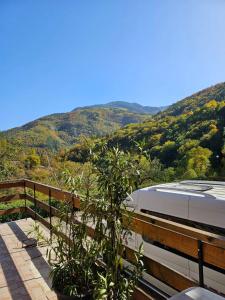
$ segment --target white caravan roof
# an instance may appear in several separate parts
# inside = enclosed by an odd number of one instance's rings
[[[225,182],[207,181],[192,181],[188,180],[184,181],[162,184],[144,188],[133,192],[127,200],[127,205],[136,209],[136,210],[154,212],[176,217],[218,227],[225,229]]]
[[[176,191],[176,193],[179,193],[185,195],[195,194],[195,192],[197,196],[199,194],[209,195],[216,199],[221,200],[225,200],[225,182],[217,181],[210,181],[192,180],[194,181],[189,180],[185,180],[185,181],[176,182],[163,184],[158,185],[141,189],[142,190],[157,190],[162,188],[164,190],[172,193]]]
[[[176,295],[171,298],[168,299],[172,300],[224,300],[225,298],[214,293],[203,288],[197,287],[192,287],[194,288],[190,288]]]

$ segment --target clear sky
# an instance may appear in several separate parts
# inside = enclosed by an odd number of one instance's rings
[[[37,0],[0,0],[0,130],[21,125],[38,117],[52,113],[69,111],[78,106],[109,102],[115,100],[122,100],[152,106],[168,105],[203,88],[225,80],[225,0]]]

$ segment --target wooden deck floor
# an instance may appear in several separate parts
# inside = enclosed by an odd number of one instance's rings
[[[33,299],[38,300],[54,300],[58,298],[51,289],[51,282],[49,278],[49,274],[50,268],[45,257],[46,247],[30,247],[24,248],[22,242],[27,239],[27,232],[31,229],[34,222],[32,219],[28,218],[27,220],[23,219],[18,221],[0,224],[0,300],[29,300]]]

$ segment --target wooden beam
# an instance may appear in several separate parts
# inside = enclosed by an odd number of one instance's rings
[[[171,221],[165,219],[150,215],[139,212],[134,212],[133,215],[134,217],[152,224],[157,225],[164,228],[181,233],[182,234],[192,237],[196,239],[204,241],[214,245],[217,246],[225,248],[225,237],[220,235],[211,233],[204,230],[199,229],[195,228],[185,225]]]
[[[138,287],[135,287],[135,288],[132,298],[134,300],[155,300],[155,298],[153,298],[148,294],[144,291]]]
[[[17,208],[12,208],[4,210],[0,210],[0,216],[3,216],[17,213],[21,213],[25,212],[25,208],[23,207],[19,207]]]
[[[80,208],[80,199],[71,193],[70,192],[61,190],[57,188],[51,186],[38,183],[33,181],[27,180],[25,180],[25,186],[32,189],[40,192],[44,194],[49,196],[49,192],[50,193],[52,198],[54,198],[58,200],[67,201],[72,203],[73,202],[75,208]]]
[[[23,199],[23,195],[21,194],[11,194],[13,195],[8,195],[0,197],[0,203],[4,203],[16,200]]]
[[[204,262],[208,263],[212,265],[220,268],[224,270],[225,270],[225,249],[212,245],[208,243],[203,242],[203,258]]]
[[[190,256],[196,258],[198,257],[198,245],[197,240],[185,235],[176,232],[147,222],[136,218],[132,218],[131,220],[130,229],[135,232],[142,235],[142,236],[147,238],[151,241],[157,242],[161,244],[172,248]]]
[[[144,264],[145,272],[159,280],[169,286],[178,291],[181,291],[190,287],[194,286],[198,286],[198,283],[182,274],[172,269],[171,269],[165,265],[146,256],[142,256],[142,260]],[[136,262],[135,255],[135,251],[132,249],[126,246],[125,249],[125,257],[129,262],[134,263]]]
[[[14,180],[16,181],[12,181],[0,182],[0,189],[7,189],[17,187],[23,187],[24,185],[24,180]]]
[[[194,258],[198,258],[198,240],[190,237],[168,229],[155,225],[146,222],[138,219],[134,217],[131,222],[131,230],[142,235],[142,236],[147,238],[153,242],[157,242],[163,245],[179,251],[184,254],[186,254]],[[220,268],[225,270],[225,249],[222,247],[215,246],[205,242],[203,242],[203,256],[204,262]]]
[[[25,199],[26,199],[32,202],[33,203],[35,203],[36,200],[37,207],[38,207],[44,210],[49,213],[50,213],[50,209],[51,211],[52,216],[60,217],[61,213],[58,209],[52,206],[50,207],[51,206],[47,203],[36,198],[36,199],[33,197],[27,194],[23,195]]]

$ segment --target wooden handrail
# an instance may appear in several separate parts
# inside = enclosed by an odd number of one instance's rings
[[[131,220],[131,230],[141,235],[153,243],[159,244],[165,246],[167,250],[172,249],[180,253],[196,260],[198,259],[199,239],[202,244],[203,254],[203,263],[209,266],[225,270],[225,237],[221,236],[205,231],[193,228],[157,217],[135,212]],[[179,291],[198,284],[198,283],[174,270],[144,255],[143,259],[145,266],[146,272],[175,289]],[[7,189],[16,187],[20,187],[31,189],[61,201],[72,202],[75,208],[80,208],[80,202],[79,197],[74,196],[72,193],[47,185],[24,179],[20,180],[0,183],[0,189]],[[60,211],[47,203],[31,196],[27,193],[17,194],[4,196],[0,198],[0,202],[6,202],[18,199],[25,199],[35,203],[36,206],[55,216],[60,217]],[[48,221],[27,206],[26,211],[31,217],[35,218],[45,226],[50,229],[50,225]],[[134,258],[134,250],[126,246],[126,259],[132,263]],[[88,227],[88,234],[93,237],[94,235],[94,228]],[[19,212],[15,209],[8,213]],[[126,223],[126,218],[123,219]]]
[[[23,187],[24,185],[24,180],[14,180],[16,181],[12,181],[0,182],[0,189],[7,189],[17,187]]]
[[[73,202],[75,208],[80,208],[80,198],[67,191],[64,191],[58,188],[57,188],[47,185],[39,183],[29,180],[23,180],[25,181],[25,185],[24,186],[33,190],[35,189],[37,191],[42,193],[46,195],[49,195],[49,191],[51,191],[51,197],[52,197],[58,200],[70,202]]]

